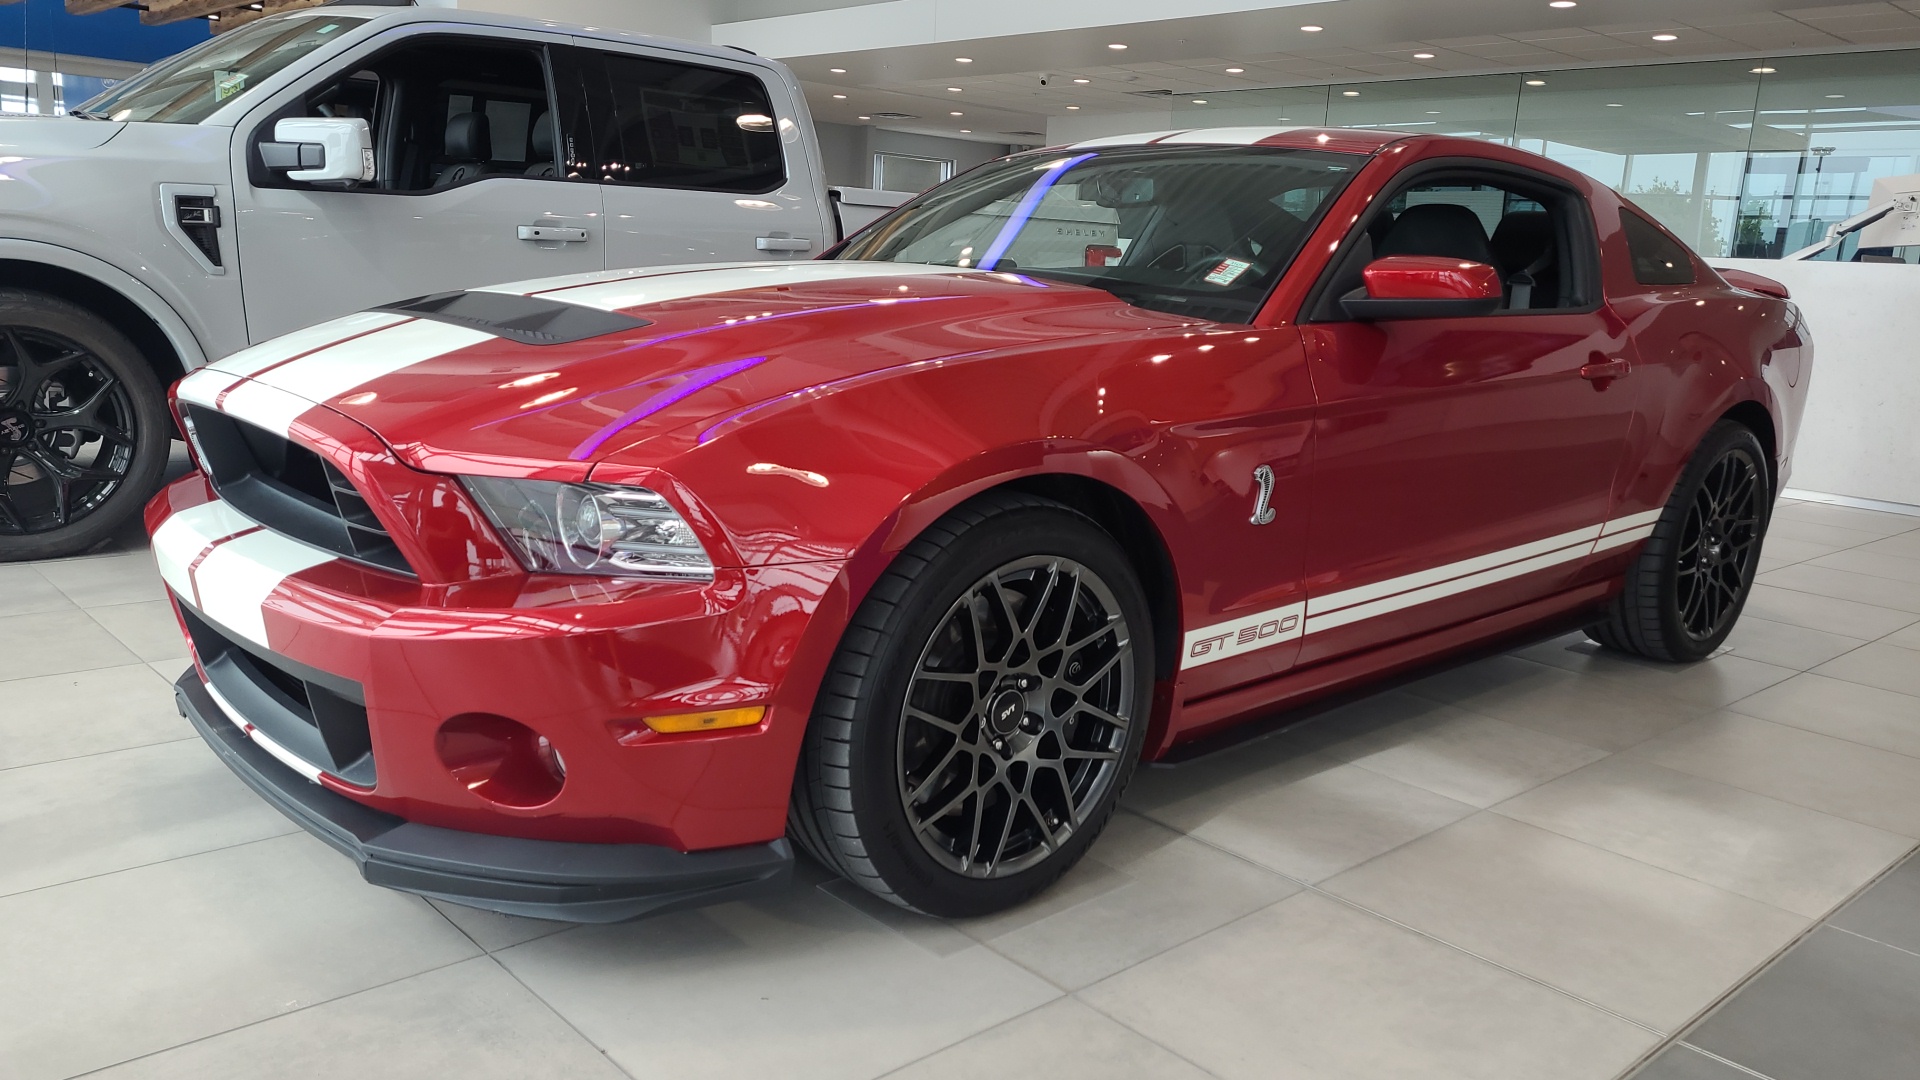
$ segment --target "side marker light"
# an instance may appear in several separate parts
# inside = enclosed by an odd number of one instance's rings
[[[765,713],[765,706],[748,707],[649,717],[644,718],[645,725],[654,731],[664,734],[671,734],[752,726],[760,723]]]

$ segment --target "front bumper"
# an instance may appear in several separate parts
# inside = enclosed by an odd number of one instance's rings
[[[790,875],[794,856],[787,840],[688,853],[648,844],[605,844],[526,839],[458,831],[410,822],[357,803],[311,782],[284,765],[230,722],[191,668],[175,683],[176,705],[228,767],[259,794],[302,827],[355,860],[368,883],[512,915],[585,923],[617,922],[676,908],[700,905],[784,884]]]

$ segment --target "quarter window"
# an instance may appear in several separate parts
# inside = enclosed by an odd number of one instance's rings
[[[1657,226],[1633,211],[1622,209],[1621,224],[1628,246],[1634,278],[1641,285],[1685,285],[1694,283],[1695,277],[1691,258],[1686,249]]]
[[[781,137],[771,101],[761,81],[747,74],[630,55],[602,54],[611,95],[611,114],[599,131],[602,179],[611,182],[744,193],[768,192],[785,182]]]

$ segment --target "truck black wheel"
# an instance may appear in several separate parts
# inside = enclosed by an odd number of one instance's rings
[[[1707,657],[1727,639],[1751,591],[1774,497],[1765,452],[1749,427],[1723,420],[1711,428],[1687,466],[1642,551],[1628,569],[1624,589],[1614,600],[1604,621],[1585,629],[1589,637],[1607,648],[1668,662],[1693,662]]]
[[[930,528],[903,551],[860,605],[823,680],[796,777],[789,829],[804,849],[855,883],[896,904],[940,917],[976,916],[1012,906],[1046,888],[1080,858],[1110,818],[1138,758],[1148,722],[1153,678],[1152,637],[1145,595],[1118,543],[1089,519],[1059,504],[1026,495],[995,494],[966,503]]]
[[[68,301],[34,291],[0,288],[0,562],[80,554],[102,543],[142,507],[157,489],[167,463],[173,430],[160,381],[137,349],[107,321]]]

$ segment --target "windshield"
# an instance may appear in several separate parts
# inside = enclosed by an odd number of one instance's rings
[[[1228,322],[1249,322],[1302,244],[1319,212],[1362,162],[1354,156],[1327,152],[1243,147],[1180,146],[1119,148],[1023,155],[982,167],[926,193],[849,243],[837,258],[945,265],[1010,271],[1101,288],[1136,306]]]
[[[261,20],[224,34],[172,58],[153,65],[73,111],[89,117],[119,121],[140,121],[195,124],[295,61],[366,20],[362,18],[324,15]]]

